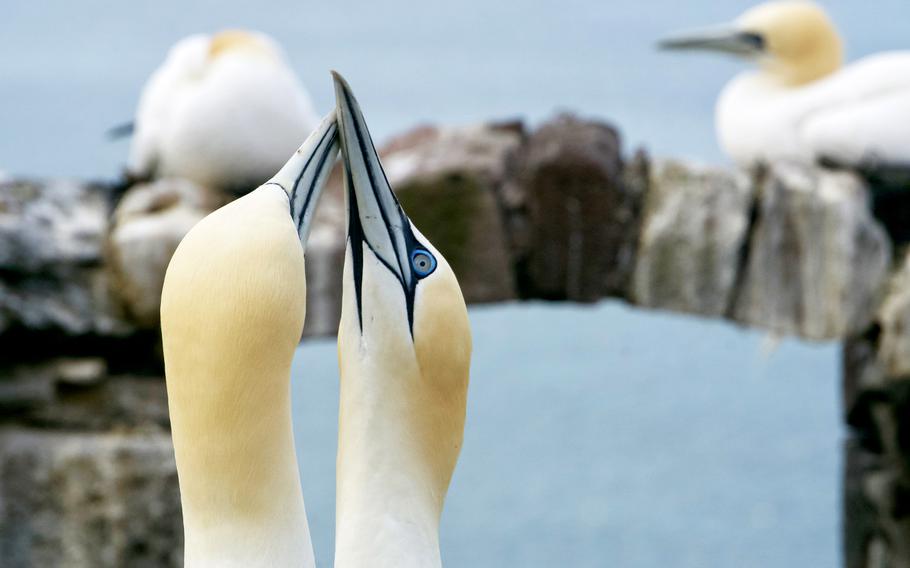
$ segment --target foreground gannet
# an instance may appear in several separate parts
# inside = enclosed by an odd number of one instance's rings
[[[144,88],[137,110],[127,170],[131,178],[181,177],[211,188],[244,191],[257,187],[271,176],[318,123],[309,96],[287,63],[280,47],[264,34],[231,29],[211,36],[195,35],[179,41],[170,51],[164,63],[153,74]]]
[[[875,54],[841,69],[843,54],[841,39],[823,9],[808,1],[782,0],[760,5],[748,11],[732,24],[720,28],[664,41],[660,45],[667,49],[698,49],[725,52],[756,61],[760,70],[739,75],[724,88],[716,107],[716,129],[722,149],[738,164],[747,167],[777,159],[790,159],[808,163],[825,162],[875,173],[910,168],[910,60],[910,50]]]
[[[341,378],[338,452],[335,567],[440,567],[439,525],[444,499],[462,445],[472,339],[464,300],[456,278],[446,261],[406,216],[388,183],[357,102],[343,79],[334,73],[348,212],[348,236],[344,269],[342,312],[338,337]]]
[[[304,326],[306,285],[303,249],[315,205],[338,150],[334,111],[330,114],[284,167],[265,185],[205,217],[183,239],[168,266],[162,296],[161,319],[169,408],[179,481],[185,533],[185,566],[190,567],[313,567],[314,561],[293,439],[289,393],[290,365]]]

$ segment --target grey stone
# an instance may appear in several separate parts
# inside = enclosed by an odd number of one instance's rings
[[[102,187],[66,181],[42,183],[9,181],[0,185],[0,270],[5,274],[0,283],[0,335],[10,329],[41,331],[73,336],[90,334],[122,335],[130,332],[131,328],[121,317],[109,293],[109,283],[103,268],[103,240],[108,227],[109,194]]]
[[[122,316],[111,296],[108,275],[99,267],[60,266],[51,274],[18,274],[0,281],[0,334],[9,329],[17,328],[38,332],[50,332],[73,336],[93,334],[111,336],[122,336],[128,334],[134,329]]]
[[[0,270],[31,274],[40,274],[66,267],[98,264],[101,259],[101,249],[108,222],[108,197],[105,191],[96,186],[65,180],[60,180],[48,183],[40,183],[25,181],[0,181]]]
[[[846,462],[844,512],[844,563],[847,568],[907,568],[910,563],[910,547],[910,523],[896,520],[892,515],[895,505],[903,507],[901,493],[906,491],[907,487],[899,488],[893,470],[889,471],[886,460],[880,456],[865,450],[854,440],[848,440],[846,448]]]
[[[887,294],[879,309],[874,322],[863,334],[850,338],[844,346],[844,396],[850,432],[846,460],[845,497],[845,548],[847,565],[852,568],[869,568],[873,566],[910,567],[910,374],[906,365],[907,347],[910,342],[910,328],[905,324],[910,310],[908,279],[910,272],[910,255],[908,255],[890,280]]]
[[[867,188],[857,177],[847,173],[818,170],[787,164],[777,164],[757,180],[757,220],[748,241],[748,255],[733,312],[734,318],[741,323],[767,329],[780,334],[792,334],[815,340],[838,339],[865,330],[873,318],[881,298],[890,263],[890,243],[884,231],[869,213]]]
[[[5,369],[0,378],[0,417],[7,419],[17,417],[24,413],[52,404],[56,395],[56,370],[53,364],[44,363],[35,365],[19,365],[10,369]]]
[[[562,115],[542,126],[532,134],[515,158],[510,180],[503,189],[502,201],[509,219],[509,231],[518,274],[518,284],[521,297],[577,301],[594,301],[608,295],[626,297],[630,283],[639,231],[642,197],[639,186],[626,183],[619,134],[607,124],[582,120],[570,115]]]
[[[881,329],[881,336],[879,344],[879,358],[884,368],[885,375],[891,377],[910,378],[910,251],[905,256],[901,267],[892,278],[889,284],[889,291],[879,311],[877,320]]]
[[[744,241],[748,230],[752,196],[750,180],[743,174],[720,169],[692,166],[671,161],[655,164],[646,201],[632,289],[632,301],[643,306],[718,317],[725,317],[731,302]]]
[[[122,428],[154,427],[165,430],[169,427],[166,389],[164,379],[155,376],[107,375],[105,361],[98,358],[51,360],[5,368],[0,373],[0,422],[14,422],[45,428],[99,431]]]
[[[127,428],[153,428],[165,431],[170,427],[165,381],[158,377],[115,376],[106,378],[102,382],[89,386],[78,386],[57,382],[53,397],[34,406],[27,412],[20,412],[17,417],[18,422],[42,428],[99,432]]]
[[[178,487],[172,446],[168,434],[147,432],[91,434],[46,432],[16,427],[0,429],[0,536],[0,557],[5,568],[23,568],[41,566],[65,566],[69,568],[116,566],[145,567],[180,566],[182,557],[182,536]]]

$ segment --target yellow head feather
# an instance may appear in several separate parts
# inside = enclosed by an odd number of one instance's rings
[[[833,23],[821,7],[807,0],[780,0],[763,4],[749,10],[737,20],[738,29],[757,34],[764,38],[766,55],[760,60],[766,70],[785,84],[794,86],[814,81],[839,69],[843,62],[843,45]]]
[[[243,50],[273,57],[275,55],[273,50],[263,38],[252,32],[244,30],[229,29],[219,32],[212,36],[209,46],[208,56],[210,60],[214,60],[228,53]]]

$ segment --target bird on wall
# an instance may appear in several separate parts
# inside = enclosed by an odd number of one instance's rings
[[[339,329],[340,400],[336,492],[336,536],[335,567],[440,567],[439,524],[445,497],[462,446],[471,353],[471,334],[463,295],[449,264],[407,217],[388,183],[360,109],[349,86],[340,75],[334,74],[348,219],[348,233],[343,278],[342,314]]]
[[[304,246],[318,199],[338,153],[335,113],[331,112],[279,172],[259,188],[208,215],[191,229],[175,251],[166,273],[161,302],[161,322],[168,399],[183,514],[186,567],[311,567],[315,565],[294,444],[289,386],[291,362],[302,333],[306,310]]]
[[[721,93],[716,106],[715,125],[721,147],[738,165],[746,167],[781,159],[853,169],[873,179],[910,181],[910,74],[910,51],[895,51],[875,54],[843,67],[842,41],[834,25],[822,8],[807,0],[777,0],[754,7],[729,24],[664,40],[659,46],[673,50],[707,50],[731,54],[754,62],[759,69],[740,74],[727,84]]]
[[[132,134],[126,177],[135,180],[174,177],[185,178],[207,188],[243,193],[261,184],[278,169],[318,122],[309,95],[289,65],[283,52],[276,42],[264,34],[246,30],[227,30],[211,35],[195,35],[182,39],[171,48],[164,62],[152,75],[143,89],[134,122],[111,131],[112,136]]]

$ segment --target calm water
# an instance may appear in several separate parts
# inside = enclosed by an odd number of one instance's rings
[[[465,447],[442,522],[444,555],[450,566],[781,567],[826,567],[839,565],[840,440],[838,348],[785,342],[768,360],[759,355],[760,335],[723,324],[629,310],[613,303],[596,307],[524,305],[472,310],[476,349]],[[753,0],[530,2],[523,0],[441,2],[266,2],[157,0],[54,2],[7,1],[0,19],[0,171],[39,176],[111,177],[125,160],[126,144],[105,142],[103,131],[131,117],[143,82],[175,40],[189,33],[237,26],[262,29],[283,43],[321,110],[333,104],[328,68],[339,68],[352,81],[378,139],[425,121],[456,124],[493,118],[522,117],[534,123],[563,108],[614,121],[623,128],[629,147],[643,145],[655,153],[723,162],[714,140],[711,116],[718,89],[742,66],[720,57],[657,54],[653,42],[667,32],[729,20]],[[293,390],[306,494],[321,565],[329,566],[332,548],[338,365],[333,342],[312,342],[301,348]],[[910,5],[906,0],[824,2],[844,32],[851,58],[884,49],[906,48]]]
[[[839,349],[835,345],[813,346],[786,341],[769,359],[760,354],[761,335],[720,323],[632,310],[614,302],[592,307],[529,304],[471,310],[475,344],[465,443],[442,522],[443,556],[452,567],[540,567],[709,568],[826,568],[839,564],[841,437],[837,378]],[[305,495],[320,566],[331,566],[334,526],[334,462],[338,397],[335,341],[310,342],[297,353],[294,375],[295,416]]]

